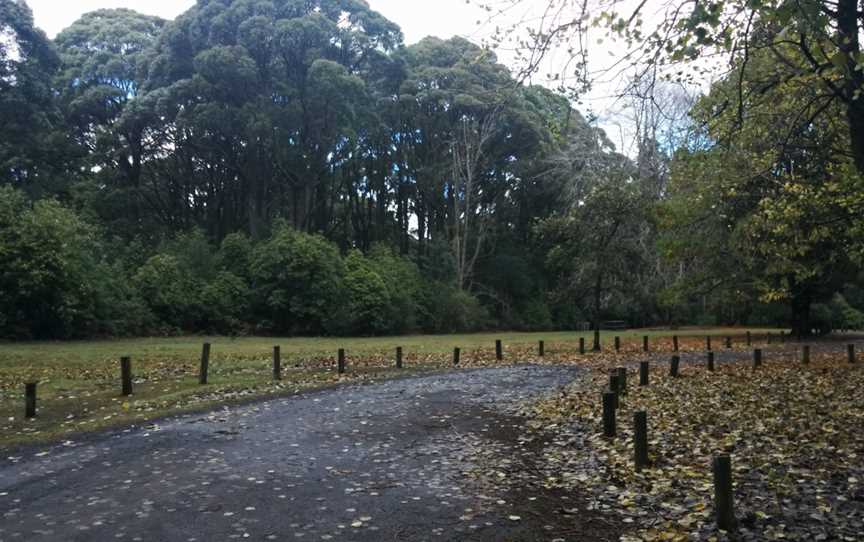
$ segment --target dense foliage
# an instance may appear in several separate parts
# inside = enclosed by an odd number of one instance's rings
[[[626,157],[561,94],[518,82],[490,51],[462,39],[429,38],[405,47],[399,28],[359,0],[202,0],[172,22],[123,9],[89,12],[51,41],[36,27],[24,0],[0,1],[0,338],[51,338],[189,332],[312,334],[363,334],[460,331],[497,327],[547,330],[615,318],[636,325],[696,323],[794,323],[803,330],[861,325],[864,296],[860,287],[862,183],[850,156],[847,111],[834,100],[823,108],[817,89],[765,52],[743,60],[746,72],[770,78],[742,94],[739,77],[722,80],[694,108],[686,129],[707,144],[661,143],[655,133],[641,134],[639,157]],[[745,131],[731,101],[749,99]],[[801,104],[813,109],[812,121],[801,128]]]

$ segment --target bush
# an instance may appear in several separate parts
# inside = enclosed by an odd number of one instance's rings
[[[243,331],[244,327],[243,321],[248,318],[250,306],[250,291],[245,281],[236,275],[228,271],[219,271],[214,279],[205,284],[201,293],[201,300],[206,318],[204,324],[208,331],[220,333],[237,333]]]
[[[347,331],[352,334],[369,335],[383,334],[390,330],[390,326],[392,322],[391,301],[388,289],[380,275],[373,268],[369,261],[358,251],[354,250],[349,253],[345,260],[346,273],[344,282],[348,301],[348,311],[349,321]]]
[[[336,247],[321,236],[299,232],[284,224],[276,228],[271,238],[258,244],[253,251],[250,264],[250,275],[258,314],[270,322],[271,331],[299,333],[333,333],[344,329],[347,305],[344,301],[344,265]]]
[[[194,277],[189,269],[182,265],[178,258],[169,254],[158,254],[148,259],[133,277],[133,282],[149,308],[160,322],[179,329],[194,329],[202,319],[202,306],[200,300],[201,283]]]

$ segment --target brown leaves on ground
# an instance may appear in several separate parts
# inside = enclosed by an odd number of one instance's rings
[[[726,364],[711,374],[704,366],[685,365],[680,378],[670,378],[666,364],[651,371],[649,386],[641,388],[631,366],[628,393],[619,400],[617,439],[602,437],[601,392],[608,387],[608,374],[600,369],[555,398],[536,404],[532,413],[534,429],[554,434],[554,444],[545,450],[546,483],[550,487],[569,489],[592,495],[589,508],[617,513],[634,528],[627,540],[722,540],[728,538],[748,540],[861,540],[864,527],[864,374],[861,366],[825,356],[807,367],[797,363],[767,363],[755,370],[746,363]],[[714,528],[711,457],[726,452],[732,457],[738,532],[730,535]],[[634,468],[633,415],[639,409],[648,412],[651,467],[638,473]]]

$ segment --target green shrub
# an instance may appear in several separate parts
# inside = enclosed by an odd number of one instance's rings
[[[370,335],[382,334],[388,332],[392,323],[391,312],[391,300],[388,289],[380,275],[373,268],[369,261],[358,251],[354,250],[349,253],[345,260],[345,286],[348,302],[348,315],[350,319],[347,330],[349,334]]]

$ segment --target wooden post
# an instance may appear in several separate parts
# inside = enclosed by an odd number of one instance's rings
[[[770,344],[772,343],[772,334],[771,332],[767,332],[767,343]]]
[[[673,351],[677,352],[679,349],[678,341],[678,337],[677,335],[673,335]]]
[[[496,356],[496,360],[498,361],[502,361],[503,359],[503,354],[502,341],[500,340],[496,340],[495,342]]]
[[[855,345],[853,344],[848,344],[847,347],[848,362],[853,365],[856,361]]]
[[[648,361],[641,361],[640,364],[640,386],[649,386],[649,373],[650,365]]]
[[[709,351],[707,354],[707,360],[708,370],[713,372],[715,369],[715,355],[713,351]]]
[[[614,347],[616,352],[620,352],[621,343],[620,338],[619,336],[615,336],[614,339]]]
[[[345,349],[339,348],[337,355],[337,374],[344,374],[346,370],[346,366]]]
[[[458,366],[460,362],[460,347],[455,347],[453,353],[453,364],[454,366]]]
[[[635,467],[637,471],[641,470],[649,465],[648,454],[647,418],[647,412],[643,411],[638,411],[634,413],[634,453]]]
[[[680,358],[677,354],[671,357],[670,368],[670,376],[676,378],[679,376],[679,370]]]
[[[121,365],[121,386],[122,390],[121,392],[123,396],[129,396],[133,394],[132,370],[131,361],[131,357],[125,356],[120,359]]]
[[[758,349],[754,349],[753,354],[753,367],[756,368],[760,367],[762,363],[762,350],[757,348]]]
[[[403,367],[403,350],[401,346],[400,346],[396,348],[396,368],[398,369],[402,369]]]
[[[613,438],[616,434],[616,411],[617,394],[611,391],[603,392],[602,399],[603,420],[604,436],[608,438]]]
[[[199,379],[199,385],[206,385],[208,382],[209,360],[210,356],[210,350],[211,346],[210,343],[204,343],[202,347],[202,351],[200,364]]]
[[[726,343],[725,345],[727,349],[732,349],[732,338],[731,336],[727,336],[725,341]]]
[[[585,338],[580,336],[579,341],[579,353],[581,354],[585,354]]]
[[[627,395],[628,391],[627,375],[627,371],[626,367],[617,367],[619,391],[622,395]]]
[[[25,383],[25,418],[35,418],[37,409],[36,405],[37,399],[37,383],[33,382],[29,383]]]
[[[732,531],[735,527],[736,523],[734,511],[732,474],[731,465],[731,459],[729,455],[720,455],[713,458],[713,474],[715,501],[715,515],[718,529],[728,531]]]
[[[802,348],[802,363],[805,364],[809,364],[810,362],[810,345],[803,345]]]
[[[278,381],[282,380],[281,363],[281,346],[277,345],[273,347],[273,376],[274,380]]]
[[[644,352],[648,352],[649,350],[649,340],[648,336],[643,336],[643,350]]]
[[[620,380],[617,371],[613,370],[610,376],[609,391],[615,395],[615,400],[614,404],[616,409],[620,406],[619,398],[620,386]]]
[[[593,346],[592,350],[595,352],[599,352],[602,350],[601,346],[600,337],[600,333],[599,329],[594,331],[594,335]]]
[[[543,340],[538,341],[538,351],[539,357],[544,357],[545,355],[545,344]]]
[[[706,337],[706,350],[708,351],[712,351],[712,339],[710,335],[709,335],[707,336]]]
[[[748,330],[746,333],[746,343],[748,347],[752,345],[752,339],[751,332]]]

